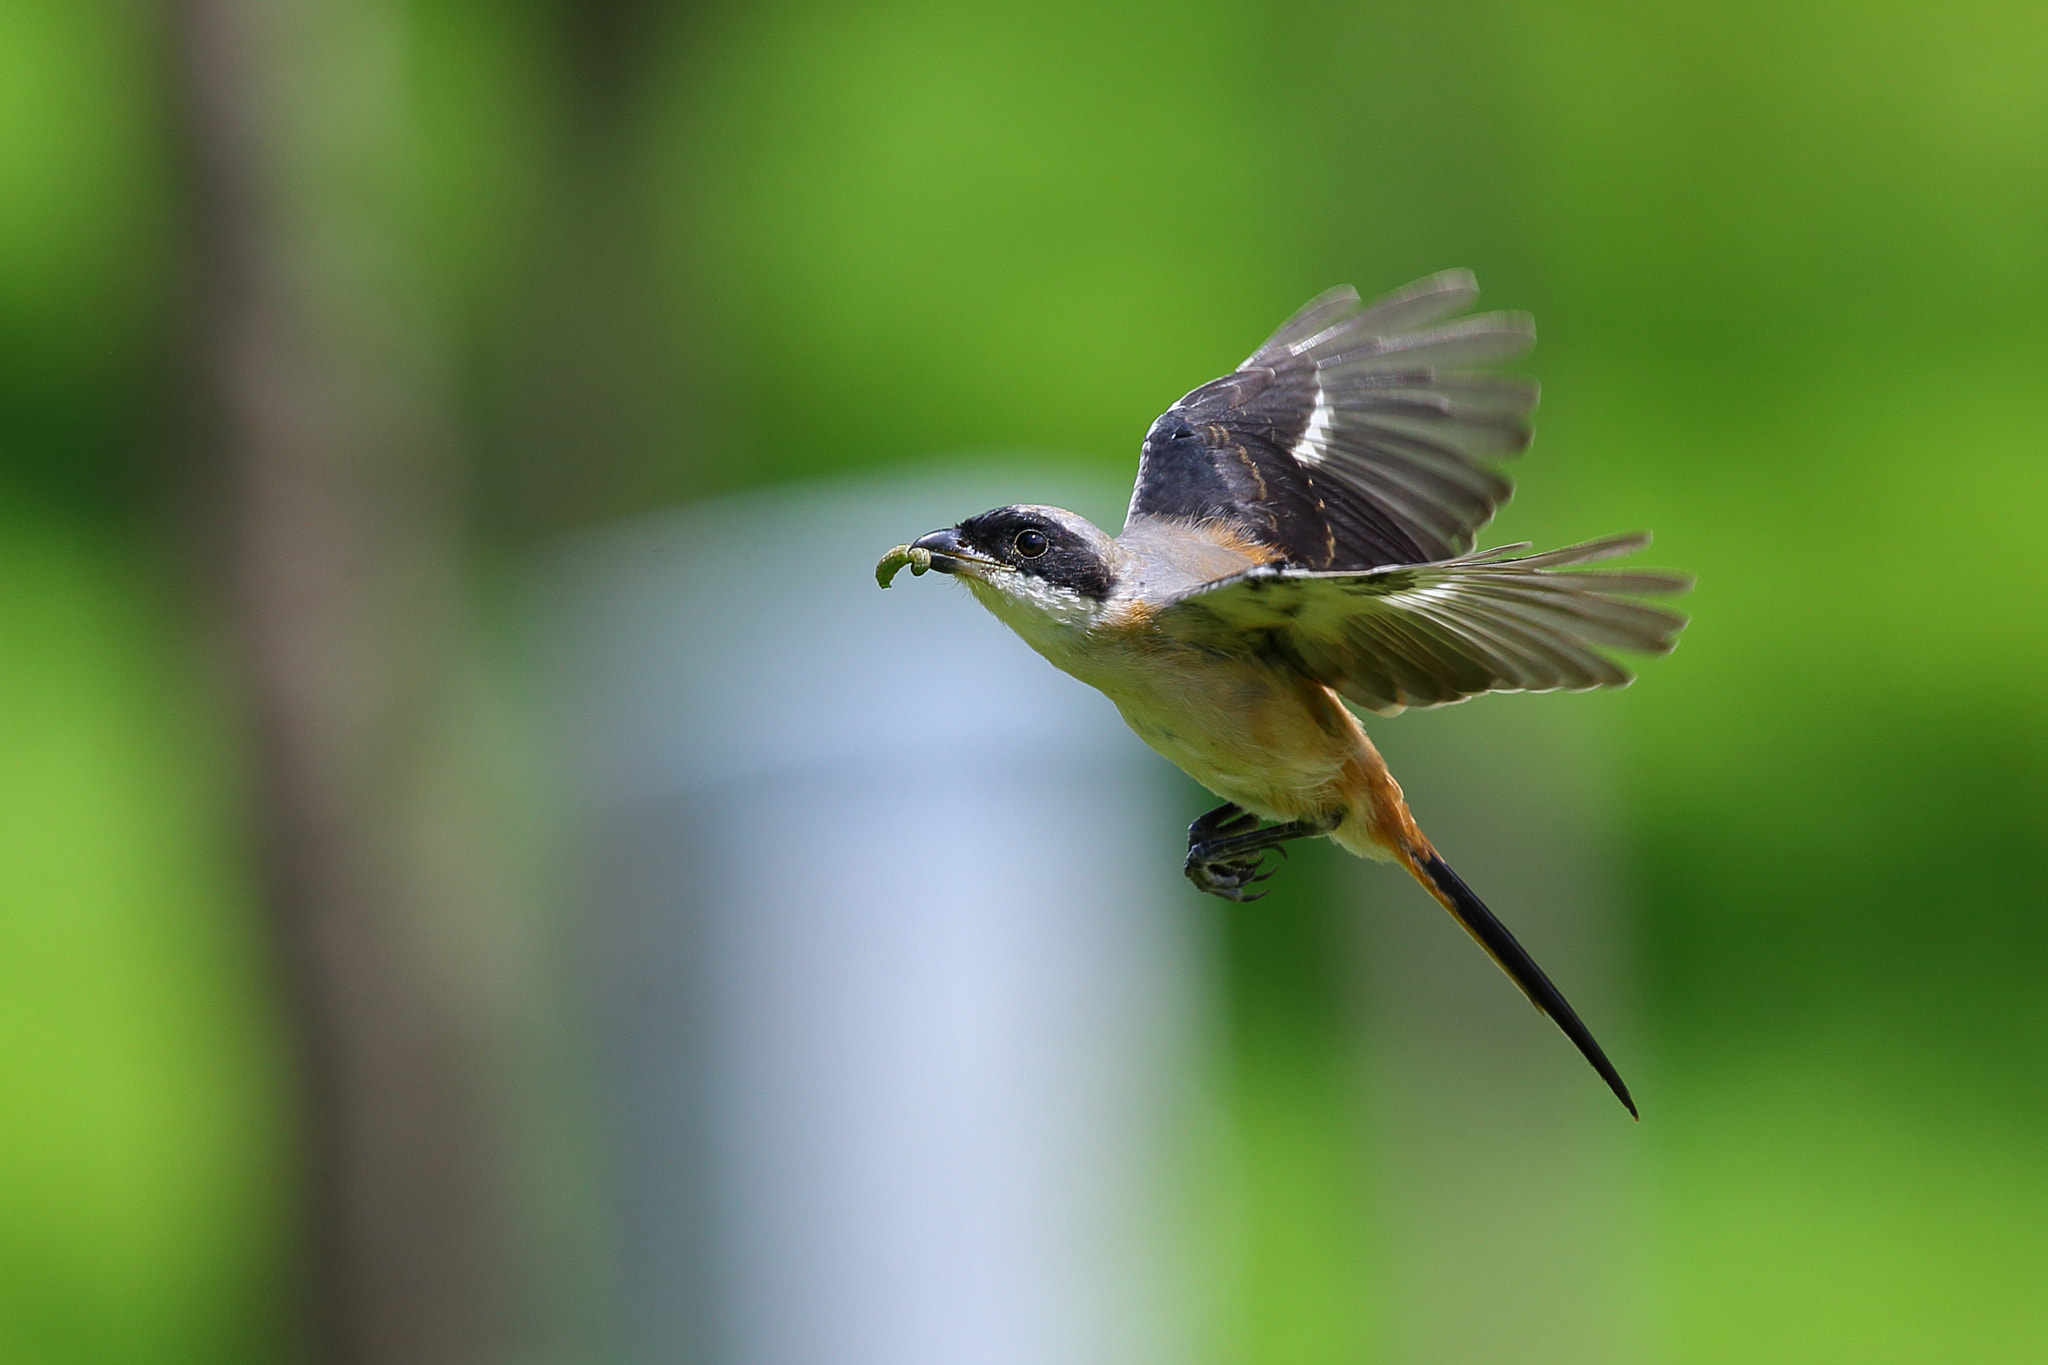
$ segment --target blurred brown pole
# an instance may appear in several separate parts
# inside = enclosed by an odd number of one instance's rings
[[[426,850],[435,721],[464,645],[457,465],[438,391],[438,356],[408,275],[403,233],[403,10],[374,0],[174,0],[179,88],[193,176],[196,364],[203,374],[202,482],[211,490],[198,519],[246,718],[256,839],[301,1066],[310,1324],[315,1359],[383,1365],[455,1365],[502,1357],[507,1288],[494,1214],[481,1013],[431,926],[467,888]]]

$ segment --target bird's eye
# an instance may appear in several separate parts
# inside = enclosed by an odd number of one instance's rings
[[[1043,532],[1035,529],[1028,529],[1018,532],[1013,541],[1014,548],[1022,557],[1035,558],[1045,553],[1049,546],[1049,540]]]

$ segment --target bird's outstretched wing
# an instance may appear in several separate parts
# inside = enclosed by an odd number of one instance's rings
[[[1320,570],[1352,570],[1449,559],[1471,550],[1474,535],[1512,491],[1495,462],[1526,449],[1539,390],[1533,380],[1474,370],[1521,354],[1533,342],[1533,324],[1525,314],[1493,313],[1442,321],[1470,306],[1479,292],[1470,272],[1447,270],[1364,306],[1348,286],[1313,299],[1236,371],[1190,392],[1157,420],[1146,437],[1127,525],[1152,516],[1218,522],[1267,546],[1288,563]]]
[[[1157,629],[1193,644],[1242,649],[1247,640],[1286,659],[1360,707],[1383,714],[1449,703],[1489,691],[1581,690],[1625,685],[1633,676],[1601,651],[1611,647],[1659,655],[1669,651],[1687,618],[1636,598],[1676,594],[1690,588],[1690,577],[1657,571],[1565,570],[1641,549],[1650,537],[1641,534],[1608,538],[1539,554],[1509,557],[1524,546],[1509,546],[1437,562],[1335,572],[1265,565],[1196,588],[1168,604],[1155,619]]]

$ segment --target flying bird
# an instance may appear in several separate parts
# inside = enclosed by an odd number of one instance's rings
[[[1667,572],[1586,567],[1644,548],[1648,534],[1619,535],[1534,554],[1527,542],[1473,552],[1475,535],[1512,492],[1499,463],[1527,448],[1539,390],[1534,381],[1485,368],[1521,355],[1535,338],[1525,313],[1464,315],[1479,293],[1471,273],[1448,270],[1365,305],[1349,286],[1312,299],[1235,371],[1192,390],[1148,430],[1124,527],[1114,538],[1066,509],[1035,505],[999,506],[888,552],[876,570],[884,588],[902,566],[950,574],[1053,665],[1103,692],[1145,742],[1225,801],[1190,825],[1184,873],[1201,890],[1236,902],[1258,897],[1265,856],[1288,841],[1324,836],[1354,855],[1402,864],[1574,1044],[1632,1114],[1637,1111],[1622,1078],[1565,998],[1503,924],[1432,847],[1351,706],[1378,715],[1457,702],[1485,692],[1619,688],[1633,676],[1606,651],[1669,652],[1686,618],[1642,599],[1684,593],[1691,578]]]

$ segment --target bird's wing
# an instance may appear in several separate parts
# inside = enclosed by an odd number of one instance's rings
[[[1647,534],[1613,537],[1539,554],[1509,557],[1516,545],[1437,562],[1335,572],[1265,565],[1197,587],[1171,602],[1154,619],[1158,630],[1198,646],[1236,650],[1248,647],[1277,654],[1365,709],[1389,715],[1410,706],[1439,706],[1489,691],[1581,690],[1625,685],[1633,676],[1601,651],[1612,647],[1658,655],[1670,651],[1686,617],[1634,599],[1680,593],[1691,585],[1689,576],[1642,570],[1565,571],[1633,551],[1649,543]]]
[[[1127,525],[1149,517],[1219,522],[1270,547],[1289,563],[1325,571],[1444,560],[1463,554],[1513,488],[1496,463],[1527,448],[1539,389],[1533,380],[1474,369],[1522,354],[1533,341],[1533,324],[1525,314],[1491,313],[1442,321],[1470,306],[1479,291],[1470,272],[1448,270],[1367,305],[1347,286],[1313,299],[1235,371],[1186,395],[1154,423],[1145,440]]]

